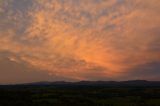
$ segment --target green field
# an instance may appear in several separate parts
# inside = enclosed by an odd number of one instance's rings
[[[48,86],[3,86],[1,87],[0,88],[0,106],[160,106],[160,88],[158,87],[129,87],[99,87],[79,86],[62,87]]]

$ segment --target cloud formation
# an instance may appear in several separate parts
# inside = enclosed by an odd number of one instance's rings
[[[120,80],[129,77],[135,68],[140,66],[147,67],[143,64],[148,64],[156,62],[156,64],[160,65],[160,24],[160,0],[148,0],[144,1],[138,0],[130,1],[132,0],[6,0],[0,2],[0,53],[3,54],[7,52],[10,54],[7,58],[15,62],[22,63],[31,68],[43,71],[51,75],[64,78],[70,78],[74,80]],[[144,73],[147,68],[141,68]],[[132,79],[137,78],[135,73]],[[138,73],[137,70],[133,72]],[[154,68],[154,65],[150,66]],[[158,76],[160,76],[158,72]]]

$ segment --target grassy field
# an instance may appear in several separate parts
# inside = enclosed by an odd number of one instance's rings
[[[160,88],[158,87],[109,87],[105,87],[75,86],[60,86],[56,87],[54,86],[1,86],[0,89],[0,106],[160,106]]]

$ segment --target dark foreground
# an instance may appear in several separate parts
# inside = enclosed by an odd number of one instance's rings
[[[116,87],[96,86],[62,86],[40,85],[22,85],[20,86],[0,86],[0,106],[160,106],[160,87]]]

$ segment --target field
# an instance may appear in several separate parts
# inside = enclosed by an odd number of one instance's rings
[[[28,85],[24,85],[22,86],[0,86],[0,106],[160,106],[160,87],[115,87],[95,86],[46,86],[34,85],[26,86]]]

